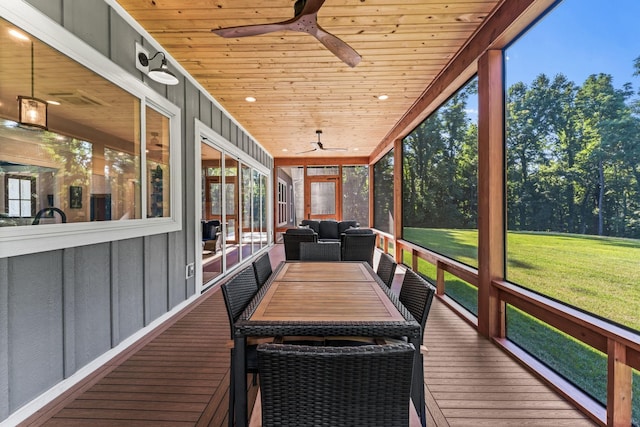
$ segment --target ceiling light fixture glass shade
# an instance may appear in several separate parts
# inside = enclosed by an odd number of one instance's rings
[[[138,59],[143,66],[148,66],[150,61],[154,59],[157,55],[162,55],[162,59],[160,67],[151,69],[148,74],[151,79],[157,82],[168,85],[175,85],[179,83],[178,78],[168,69],[167,62],[164,52],[157,52],[149,59],[146,54],[142,53],[138,53]]]
[[[33,97],[18,96],[19,110],[19,122],[22,126],[42,128],[43,129],[47,129],[47,102]]]

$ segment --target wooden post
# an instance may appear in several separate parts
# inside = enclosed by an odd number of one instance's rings
[[[478,96],[479,102],[478,137],[478,330],[484,337],[505,337],[504,303],[499,300],[497,291],[491,285],[492,280],[504,278],[505,241],[506,235],[504,220],[504,183],[505,179],[504,160],[504,102],[503,59],[501,50],[489,50],[480,57],[478,64]]]
[[[608,339],[608,371],[607,394],[607,426],[630,426],[632,417],[632,368],[627,364],[626,355],[626,348],[623,344],[612,339]]]
[[[436,291],[438,295],[445,295],[445,272],[439,260],[436,264]]]
[[[374,212],[375,208],[374,197],[374,164],[370,164],[368,169],[369,173],[369,222],[368,227],[373,228],[374,226]]]
[[[394,141],[394,203],[393,207],[394,223],[394,229],[390,231],[393,234],[394,258],[397,263],[401,263],[402,261],[401,251],[397,250],[397,242],[402,236],[402,195],[403,191],[402,184],[402,139],[399,138]],[[388,253],[388,246],[386,250]]]

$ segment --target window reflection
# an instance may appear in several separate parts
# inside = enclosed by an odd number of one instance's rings
[[[146,111],[146,118],[147,142],[146,146],[147,166],[147,173],[149,186],[148,191],[148,217],[166,217],[170,216],[169,180],[170,176],[169,123],[169,119],[147,106]]]
[[[135,219],[141,216],[141,100],[4,20],[0,19],[0,77],[0,226],[20,226],[66,222],[70,223]],[[147,153],[148,205],[149,216],[169,216],[169,118],[147,107],[147,144],[154,144]],[[31,96],[48,101],[48,129],[28,128],[18,124],[19,117],[17,96]],[[23,34],[22,39],[11,35],[17,32]],[[36,61],[32,75],[31,70],[32,61]]]
[[[68,222],[102,221],[140,218],[139,181],[139,144],[131,142],[127,150],[122,143],[119,148],[106,145],[111,141],[99,138],[91,141],[43,130],[28,130],[20,128],[17,123],[6,119],[0,119],[0,183],[0,226],[19,226]]]

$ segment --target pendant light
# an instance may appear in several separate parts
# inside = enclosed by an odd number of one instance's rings
[[[17,97],[19,109],[19,124],[24,127],[33,128],[47,129],[47,102],[43,100],[34,97],[34,45],[31,41],[31,96],[22,96],[20,95]]]

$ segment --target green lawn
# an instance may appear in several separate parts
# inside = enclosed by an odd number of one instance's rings
[[[640,256],[640,241],[635,240],[545,233],[521,233],[509,232],[507,239],[507,276],[509,280],[551,297],[640,331],[640,275],[638,271]],[[607,367],[606,356],[563,333],[510,306],[507,312],[507,336],[583,390],[604,404],[606,400]],[[437,251],[442,254],[475,267],[477,263],[477,230],[437,230],[404,228],[405,239]],[[477,316],[477,288],[445,273],[446,293]],[[633,395],[634,424],[640,426],[640,374],[634,371]],[[435,267],[420,259],[419,271],[435,282]],[[410,257],[405,254],[405,263],[410,264]]]
[[[545,233],[508,232],[507,241],[507,279],[533,290],[634,329],[640,330],[640,240]],[[477,230],[418,229],[404,228],[405,239],[429,248],[477,268]]]

